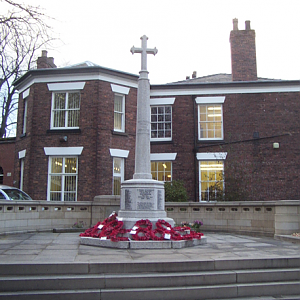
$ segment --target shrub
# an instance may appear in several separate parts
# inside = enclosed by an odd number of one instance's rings
[[[168,202],[186,202],[188,201],[188,197],[186,189],[184,186],[184,182],[180,180],[175,180],[171,182],[165,182],[164,187],[165,185],[165,201]]]

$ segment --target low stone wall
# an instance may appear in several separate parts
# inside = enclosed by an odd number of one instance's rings
[[[187,202],[189,203],[166,203],[165,205],[168,217],[173,218],[178,225],[183,221],[190,223],[198,220],[203,222],[202,232],[209,231],[215,231],[230,232],[272,236],[277,235],[288,235],[296,232],[300,232],[300,201],[278,201],[254,202],[227,202],[205,203]],[[106,218],[111,212],[119,210],[120,200],[119,196],[97,196],[92,202],[60,202],[38,201],[0,201],[0,234],[15,232],[43,231],[66,228],[73,228],[82,223],[87,228]]]
[[[178,225],[183,221],[191,223],[197,220],[202,221],[204,225],[200,228],[204,231],[216,231],[231,232],[253,234],[261,234],[271,236],[275,235],[275,202],[218,202],[214,203],[166,203],[166,209],[169,217],[173,218]]]
[[[75,202],[33,201],[0,201],[0,234],[6,234],[14,232],[46,231],[58,228],[71,228],[80,222],[83,222],[85,228],[91,227],[91,210],[92,202]]]

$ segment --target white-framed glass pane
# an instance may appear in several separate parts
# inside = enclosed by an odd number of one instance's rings
[[[113,195],[120,195],[121,191],[121,184],[124,180],[124,160],[123,158],[115,157],[113,159]]]
[[[200,201],[214,201],[221,197],[223,193],[224,189],[224,161],[199,161],[200,169],[200,182],[199,186],[200,192]]]
[[[166,138],[171,139],[172,135],[172,106],[151,106],[151,138],[154,139],[162,139]]]
[[[79,123],[80,107],[80,93],[76,92],[77,93],[68,93],[68,127],[79,127]]]
[[[220,104],[210,104],[208,105],[199,105],[199,110],[198,114],[199,118],[199,139],[222,139],[223,137],[223,124],[222,105]]]
[[[53,99],[52,124],[52,128],[75,128],[79,127],[80,105],[80,92],[65,92],[63,93],[54,93]]]
[[[125,116],[124,107],[124,98],[126,98],[122,95],[119,95],[115,94],[114,99],[114,130],[120,131],[124,131],[124,114]]]
[[[49,196],[50,200],[55,201],[76,201],[77,197],[77,176],[78,172],[77,167],[77,157],[51,157],[50,159],[49,188]]]
[[[24,99],[24,105],[23,120],[23,126],[22,133],[24,134],[26,133],[27,123],[27,109],[28,103],[27,99]]]
[[[168,181],[172,181],[172,162],[167,162],[159,161],[157,162],[151,162],[151,169],[152,179],[160,181],[164,181],[164,182]]]

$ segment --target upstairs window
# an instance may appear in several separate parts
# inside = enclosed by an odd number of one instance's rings
[[[199,105],[199,132],[200,134],[199,139],[221,139],[223,138],[222,105]]]
[[[172,106],[151,106],[151,138],[152,140],[159,139],[170,139],[171,141],[172,135]]]
[[[223,104],[225,100],[225,97],[197,97],[196,102],[198,105],[198,140],[223,140]]]
[[[130,89],[130,88],[113,84],[111,84],[111,88],[113,93],[114,93],[114,131],[119,132],[125,132],[125,99],[127,94],[128,96]]]
[[[23,108],[23,121],[22,134],[25,135],[27,130],[27,120],[28,100],[27,96],[28,98],[30,91],[30,89],[25,90],[22,94],[23,99],[24,103]]]
[[[80,103],[80,92],[54,92],[52,102],[52,109],[51,128],[54,129],[69,128],[67,129],[74,128],[79,128]]]
[[[175,101],[175,97],[173,98],[154,98],[150,99],[151,115],[151,141],[172,141],[172,107]]]
[[[125,95],[115,94],[114,99],[114,131],[125,132]]]

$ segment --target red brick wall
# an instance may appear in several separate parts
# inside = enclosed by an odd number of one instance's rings
[[[256,52],[255,39],[255,31],[250,29],[245,30],[234,30],[230,32],[231,55],[232,77],[232,81],[248,81],[257,80]]]
[[[0,166],[2,167],[3,171],[3,184],[6,185],[13,186],[14,166],[14,160],[15,144],[15,140],[14,138],[10,138],[8,139],[0,140]]]
[[[225,161],[225,180],[239,172],[238,178],[242,178],[248,192],[249,200],[267,200],[300,199],[299,187],[300,183],[300,165],[299,161],[300,149],[300,136],[299,132],[300,124],[299,114],[300,110],[299,102],[300,93],[268,93],[264,94],[240,94],[224,95],[226,99],[223,107],[224,141],[208,142],[198,141],[197,122],[198,122],[197,107],[194,108],[194,96],[177,96],[173,108],[173,142],[151,142],[151,153],[177,153],[176,160],[172,162],[173,170],[173,180],[184,180],[190,200],[199,201],[199,162],[195,159],[196,153],[213,152],[227,152],[227,157]],[[280,149],[273,149],[273,142],[280,143]],[[258,139],[253,138],[254,133],[260,134]]]
[[[21,137],[21,126],[18,127],[16,152],[26,149],[24,180],[24,190],[30,194],[33,199],[47,199],[48,159],[44,152],[44,147],[83,147],[82,153],[78,158],[78,201],[85,200],[93,200],[94,196],[99,195],[112,194],[113,159],[110,155],[109,148],[114,148],[130,150],[129,156],[125,164],[125,179],[131,179],[134,171],[135,114],[136,110],[136,89],[131,88],[125,100],[126,106],[126,131],[124,135],[113,134],[114,100],[114,94],[111,89],[110,83],[101,81],[86,81],[85,87],[81,92],[80,121],[80,132],[65,130],[61,132],[50,131],[51,104],[52,92],[49,91],[46,83],[39,83],[31,86],[28,101],[28,129],[25,137]],[[22,124],[23,109],[21,104],[17,121]],[[67,136],[67,142],[61,142],[61,136]],[[17,171],[19,167],[18,160],[15,165]],[[16,181],[20,180],[16,173]]]

